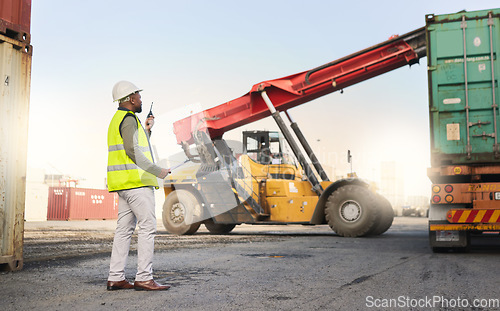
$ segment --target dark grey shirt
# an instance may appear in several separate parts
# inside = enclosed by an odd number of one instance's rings
[[[123,120],[120,126],[120,132],[124,142],[124,148],[126,153],[139,168],[152,174],[158,177],[161,173],[162,168],[157,165],[149,160],[138,147],[138,126],[137,119],[132,115],[128,114]],[[149,134],[146,130],[146,134],[149,141]],[[128,110],[123,108],[118,108],[121,110]]]

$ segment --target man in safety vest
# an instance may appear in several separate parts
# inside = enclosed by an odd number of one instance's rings
[[[117,191],[119,199],[119,207],[117,225],[113,243],[107,287],[108,290],[126,289],[145,290],[167,290],[171,286],[159,284],[153,280],[152,265],[156,227],[154,188],[158,188],[157,178],[164,178],[171,172],[154,164],[149,138],[154,121],[154,116],[149,117],[144,128],[135,114],[142,111],[141,90],[129,81],[119,81],[113,88],[112,92],[113,100],[119,103],[118,109],[111,121],[108,131],[108,160],[107,175],[108,191]],[[124,272],[128,256],[131,237],[135,229],[138,224],[138,248],[137,273],[133,284],[126,280]]]

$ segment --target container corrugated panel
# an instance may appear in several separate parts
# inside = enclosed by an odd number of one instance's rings
[[[500,9],[487,10],[443,15],[428,15],[426,19],[427,23],[427,45],[431,138],[431,165],[500,163],[500,153],[498,143],[498,137],[500,126],[498,108],[500,97],[497,80],[500,76],[500,63],[498,59],[500,50]]]
[[[47,213],[47,220],[87,220],[116,219],[118,212],[118,198],[116,193],[109,193],[107,190],[97,189],[77,188],[63,187],[49,187],[49,199]]]
[[[27,142],[29,103],[31,68],[31,54],[22,48],[23,44],[10,38],[0,35],[0,75],[1,79],[0,88],[0,225],[0,270],[16,270],[22,268],[22,256],[24,223],[26,166],[27,156]]]
[[[69,220],[69,212],[70,188],[64,187],[49,187],[48,203],[47,216],[47,220]]]
[[[96,219],[116,219],[118,212],[118,200],[116,192],[111,193],[106,190],[98,189],[71,188],[71,199],[69,215],[69,220]]]
[[[30,29],[31,15],[31,0],[2,0],[0,3],[0,32],[14,39],[21,41],[29,40]]]

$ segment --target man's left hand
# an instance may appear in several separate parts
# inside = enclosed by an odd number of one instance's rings
[[[151,131],[152,126],[153,128],[154,122],[154,116],[151,116],[146,119],[146,129],[147,131]]]

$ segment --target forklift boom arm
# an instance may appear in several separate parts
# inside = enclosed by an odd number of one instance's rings
[[[277,79],[265,81],[254,85],[248,93],[240,97],[217,106],[189,116],[174,123],[174,131],[178,143],[193,143],[193,131],[207,131],[211,139],[220,138],[227,131],[272,115],[260,93],[265,90],[277,111],[283,111],[360,82],[406,65],[411,65],[418,62],[419,58],[426,56],[426,47],[425,28],[423,27],[406,34],[392,38],[379,44],[310,70]]]

